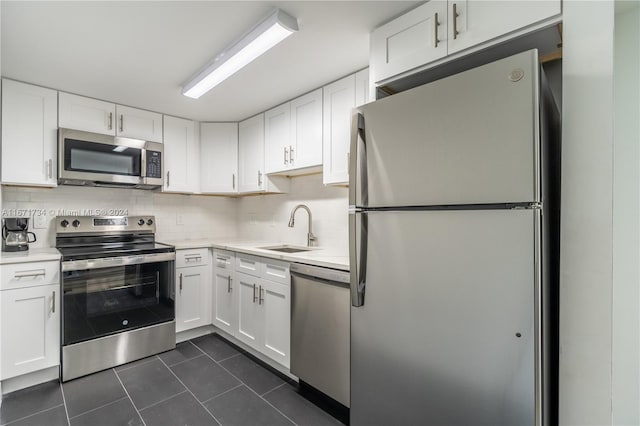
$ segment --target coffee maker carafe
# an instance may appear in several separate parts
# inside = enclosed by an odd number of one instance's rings
[[[2,252],[15,252],[28,250],[28,244],[36,241],[36,235],[32,232],[28,232],[29,222],[29,218],[2,218]],[[30,235],[34,238],[32,240],[28,239]]]

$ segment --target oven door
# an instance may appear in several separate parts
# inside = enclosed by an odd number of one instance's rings
[[[113,334],[171,321],[175,318],[174,294],[175,270],[175,253],[163,253],[150,255],[73,261],[62,262],[63,308],[63,345],[69,345]]]
[[[58,153],[59,163],[59,178],[63,181],[87,181],[91,182],[134,186],[143,183],[145,172],[145,141],[111,136],[65,129],[60,129]]]

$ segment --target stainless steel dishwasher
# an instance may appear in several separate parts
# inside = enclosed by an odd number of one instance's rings
[[[324,393],[347,407],[350,407],[350,297],[348,272],[294,263],[290,267],[292,287],[291,300],[291,356],[290,369],[299,379]]]

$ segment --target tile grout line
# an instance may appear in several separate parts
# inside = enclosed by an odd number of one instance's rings
[[[30,414],[25,416],[11,421],[7,423],[2,423],[2,426],[10,426],[10,425],[23,420],[39,414],[41,414],[47,411],[52,410],[59,407],[64,405],[64,402],[63,404],[59,404],[55,406],[34,412]]]
[[[263,397],[268,394],[273,392],[282,387],[288,384],[288,382],[285,382],[281,384],[268,391],[261,395],[263,396]]]
[[[59,380],[59,384],[62,395],[64,408],[65,409],[65,413],[67,420],[67,424],[70,426],[70,418],[68,412],[67,404],[66,403],[66,399],[63,386],[61,380]]]
[[[205,355],[203,354],[201,354],[196,356],[170,365],[165,362],[165,365],[169,368],[191,361],[201,357]]]
[[[234,354],[234,355],[227,358],[225,358],[219,361],[216,362],[220,363],[236,357],[242,355],[243,355],[243,354],[239,352],[240,353]]]
[[[252,388],[226,368],[220,363],[213,359],[210,355],[205,353],[208,356],[222,368],[248,388],[252,392],[258,396],[258,397],[264,401],[275,410],[292,423],[292,424],[297,426],[297,424],[280,410],[259,394],[252,389]],[[259,366],[263,369],[265,367]],[[286,381],[283,383],[287,383]]]
[[[225,391],[206,400],[201,403],[204,404],[205,404],[213,400],[238,388],[243,386],[247,386],[242,382],[239,382],[241,383],[237,385],[232,388]]]
[[[139,417],[143,425],[146,426],[146,422],[144,420],[137,407],[133,401],[117,372],[114,367],[113,369],[113,373],[114,372],[116,377],[121,385],[131,403]],[[147,363],[142,363],[145,364]]]
[[[161,359],[160,360],[165,366],[174,376],[185,388],[191,395],[213,418],[220,426],[222,426],[222,422],[220,422],[216,416],[209,410],[203,404],[184,383],[173,371],[170,367],[169,368],[165,362]]]
[[[106,407],[112,404],[123,400],[128,398],[125,396],[105,404],[104,404],[100,406],[86,411],[78,414],[74,416],[70,417],[70,420],[84,415],[95,411]]]
[[[153,407],[157,405],[167,401],[182,394],[187,392],[187,389],[184,390],[176,394],[170,396],[159,401],[149,405],[139,410],[142,411],[143,411]]]

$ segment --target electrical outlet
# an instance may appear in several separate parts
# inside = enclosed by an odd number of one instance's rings
[[[46,229],[48,225],[48,223],[47,216],[42,214],[34,214],[32,224],[33,222],[33,228],[36,229]]]
[[[184,225],[184,221],[183,216],[181,213],[177,213],[176,218],[176,225]]]

